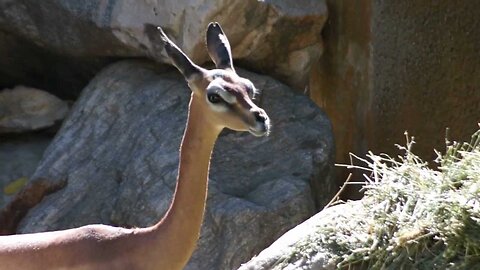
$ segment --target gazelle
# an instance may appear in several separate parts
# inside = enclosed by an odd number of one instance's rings
[[[265,111],[253,103],[251,98],[256,92],[254,85],[248,80],[237,75],[232,64],[231,48],[226,37],[218,23],[209,23],[206,35],[208,51],[217,68],[212,70],[207,70],[193,63],[165,34],[160,27],[145,24],[145,31],[153,44],[162,43],[173,64],[183,75],[192,91],[189,106],[188,118],[180,150],[180,161],[175,192],[171,205],[165,216],[157,223],[151,227],[130,229],[101,225],[89,225],[68,230],[9,236],[0,236],[0,269],[4,270],[19,269],[23,270],[36,269],[150,269],[168,270],[182,269],[188,261],[198,240],[205,207],[210,159],[214,144],[221,131],[224,127],[239,131],[248,131],[257,137],[269,134],[270,121]]]

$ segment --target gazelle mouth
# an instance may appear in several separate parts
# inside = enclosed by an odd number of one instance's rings
[[[257,128],[252,128],[254,127],[249,128],[249,132],[253,135],[257,137],[259,137],[268,136],[270,131],[270,130],[269,126],[264,125],[263,127]]]
[[[264,136],[268,136],[270,132],[271,127],[270,123],[270,119],[266,115],[260,119],[257,119],[257,120],[253,126],[251,126],[250,125],[249,132],[255,136],[260,137]]]
[[[249,131],[251,134],[257,137],[261,137],[267,135],[268,133],[268,131],[264,130],[266,131],[261,131],[250,128]]]

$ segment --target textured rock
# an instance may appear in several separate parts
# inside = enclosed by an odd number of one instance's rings
[[[44,152],[51,140],[51,138],[47,136],[37,136],[29,136],[27,137],[23,136],[19,138],[9,138],[8,140],[4,138],[0,138],[0,209],[4,208],[7,203],[11,200],[14,194],[30,177],[34,172]]]
[[[52,126],[55,122],[63,119],[66,115],[68,111],[68,106],[65,102],[50,94],[41,90],[18,86],[13,89],[5,89],[0,92],[0,133],[13,132],[19,132],[35,130]]]
[[[18,228],[18,232],[33,232],[68,228],[91,223],[101,223],[128,226],[149,226],[163,215],[170,203],[177,173],[178,149],[186,118],[186,110],[190,92],[182,78],[173,73],[158,75],[150,65],[142,62],[121,62],[102,71],[86,88],[46,153],[29,186],[51,187],[65,187],[46,197],[25,216]],[[289,88],[265,76],[242,72],[246,77],[250,78],[263,93],[258,100],[273,120],[273,131],[269,137],[258,138],[246,133],[224,132],[218,141],[213,155],[207,211],[199,245],[187,269],[233,269],[262,249],[282,233],[312,215],[315,208],[312,186],[322,186],[316,201],[322,204],[330,199],[336,188],[332,182],[333,142],[330,125],[325,115],[307,97],[293,93]],[[30,196],[28,186],[17,200]]]
[[[371,148],[374,152],[395,151],[393,144],[404,141],[402,132],[407,129],[416,139],[415,151],[423,157],[436,158],[433,148],[443,150],[445,129],[450,128],[449,139],[454,140],[470,141],[471,134],[477,130],[480,117],[480,34],[480,2],[476,1],[459,3],[443,2],[433,9],[429,1],[419,1],[412,3],[390,3],[374,0],[373,29],[376,37],[373,42],[375,54],[372,59],[374,70],[372,77],[373,87],[372,104],[372,116],[367,123],[376,129],[369,136]],[[404,40],[401,45],[396,41]]]
[[[317,246],[315,251],[307,252],[302,249],[302,245],[317,237],[318,229],[326,225],[330,226],[336,220],[339,215],[347,216],[362,211],[361,204],[357,201],[330,207],[320,212],[289,231],[283,235],[271,245],[249,261],[242,265],[238,270],[296,270],[300,269],[305,270],[330,270],[337,269],[336,263],[334,259],[336,254],[333,254],[331,248]]]
[[[217,21],[221,23],[229,37],[235,56],[249,66],[268,74],[274,74],[301,89],[306,85],[307,77],[311,66],[322,53],[320,33],[327,16],[326,4],[324,0],[313,1],[305,0],[259,1],[255,0],[239,1],[208,0],[196,1],[163,0],[159,1],[140,0],[112,1],[69,0],[65,1],[54,0],[44,1],[9,0],[0,2],[0,28],[9,33],[17,33],[23,38],[39,46],[63,55],[79,57],[127,57],[144,56],[151,46],[143,33],[143,23],[161,24],[192,59],[200,62],[208,60],[203,44],[205,39],[197,33],[203,33],[207,24],[211,21]]]
[[[88,83],[107,63],[111,63],[114,59],[107,57],[66,55],[51,49],[42,47],[34,43],[27,38],[18,36],[17,32],[12,33],[4,32],[0,25],[0,85],[3,88],[11,88],[17,85],[27,85],[39,89],[44,89],[53,94],[63,99],[74,99],[78,97],[81,91]],[[1,5],[5,1],[0,1]]]
[[[349,151],[362,156],[369,150],[391,154],[396,152],[394,144],[404,142],[404,130],[415,137],[417,143],[414,148],[416,153],[428,160],[436,157],[432,149],[444,149],[444,136],[446,127],[450,128],[450,139],[468,141],[471,134],[476,130],[480,115],[480,19],[480,1],[451,2],[447,1],[432,5],[432,1],[368,1],[328,0],[330,16],[324,30],[325,52],[313,71],[309,90],[313,100],[324,108],[331,119],[335,134],[337,163],[349,163]]]

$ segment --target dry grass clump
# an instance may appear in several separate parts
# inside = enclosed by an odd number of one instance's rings
[[[480,269],[480,130],[473,135],[471,143],[447,143],[446,154],[437,153],[438,169],[432,169],[411,151],[414,140],[407,140],[407,147],[399,147],[404,154],[396,159],[386,155],[376,155],[370,152],[366,159],[355,157],[367,165],[361,167],[367,171],[364,198],[360,201],[362,210],[351,213],[339,213],[338,217],[325,225],[319,226],[315,236],[306,243],[302,243],[294,256],[304,255],[311,256],[313,250],[331,252],[339,268],[398,269]]]

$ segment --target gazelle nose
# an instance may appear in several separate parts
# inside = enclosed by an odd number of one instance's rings
[[[250,133],[256,136],[264,136],[269,134],[270,130],[270,120],[268,116],[263,109],[261,109],[257,107],[251,111],[253,115],[255,122],[253,125],[251,125],[249,129]]]
[[[267,116],[266,116],[265,112],[258,110],[253,112],[255,119],[258,122],[265,122],[267,120]]]

